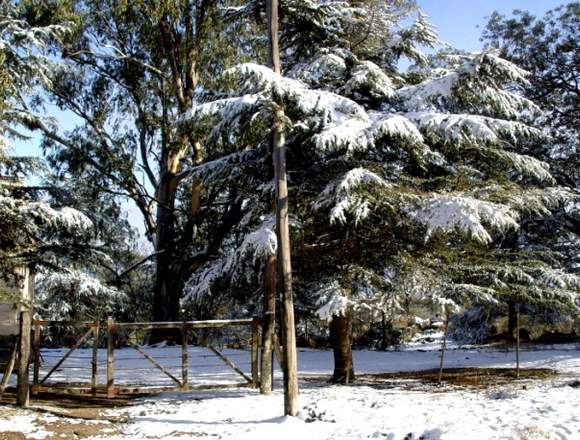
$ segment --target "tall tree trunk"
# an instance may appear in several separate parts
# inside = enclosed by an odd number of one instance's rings
[[[175,199],[176,187],[175,174],[166,168],[162,174],[157,196],[158,200],[157,219],[156,251],[158,252],[154,285],[154,301],[153,320],[158,321],[174,321],[178,319],[179,309],[179,301],[184,283],[179,275],[179,266],[176,260],[175,243],[176,239],[175,222]]]
[[[334,354],[334,372],[330,381],[334,383],[340,383],[349,384],[354,378],[354,372],[352,356],[351,337],[351,326],[350,313],[346,312],[345,316],[333,316],[330,325],[330,336]]]

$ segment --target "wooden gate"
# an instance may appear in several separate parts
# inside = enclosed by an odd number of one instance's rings
[[[47,320],[34,320],[32,324],[33,330],[33,378],[31,390],[33,395],[43,391],[57,391],[73,393],[80,393],[86,391],[96,394],[98,390],[99,345],[101,342],[99,322],[74,322]],[[43,348],[41,344],[43,330],[56,330],[58,338],[65,338],[71,341],[70,346],[65,348]],[[75,371],[73,380],[64,373],[68,371]],[[77,379],[85,373],[83,379]],[[51,335],[45,335],[48,340]],[[57,372],[59,377],[55,378]]]
[[[67,323],[52,321],[33,321],[34,366],[32,392],[49,391],[102,394],[112,397],[119,394],[124,394],[240,387],[259,387],[258,356],[260,323],[259,319],[127,323],[115,322],[109,318],[105,325],[97,322]],[[41,329],[55,326],[75,328],[77,337],[67,350],[41,348]],[[168,344],[144,345],[151,331],[163,331],[172,335]],[[66,376],[66,371],[75,371],[72,375]]]

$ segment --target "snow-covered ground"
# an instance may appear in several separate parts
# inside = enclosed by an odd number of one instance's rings
[[[168,393],[142,399],[132,406],[107,410],[106,416],[127,418],[127,423],[105,423],[91,438],[146,439],[188,439],[207,436],[236,439],[285,439],[302,440],[383,438],[396,440],[411,439],[580,439],[580,347],[573,344],[553,346],[526,346],[521,354],[522,368],[553,368],[563,373],[555,379],[517,381],[487,389],[428,386],[408,389],[402,380],[400,386],[379,387],[359,386],[328,386],[322,381],[308,380],[301,384],[300,413],[298,418],[282,418],[283,398],[279,380],[272,396],[260,396],[256,390],[241,389],[206,392]],[[439,355],[436,344],[417,343],[399,351],[380,352],[354,351],[354,362],[357,373],[374,373],[430,369],[438,367]],[[68,420],[25,410],[0,407],[0,431],[22,431],[28,438],[51,438],[51,424]],[[513,367],[514,353],[491,347],[461,349],[453,346],[446,356],[446,367]],[[328,375],[332,368],[332,351],[299,349],[299,369],[301,378]],[[205,360],[208,368],[193,369],[191,380],[203,382],[237,380],[241,378],[208,356]],[[144,370],[120,370],[130,372],[121,379],[133,382],[159,381],[159,377],[149,368]],[[128,348],[115,352],[120,366],[139,368],[141,361],[136,359],[122,360],[139,354]],[[150,353],[169,363],[179,352],[178,347],[149,348]],[[203,365],[202,349],[191,349],[190,365]],[[247,352],[232,350],[229,354],[242,365],[250,358]],[[89,356],[88,352],[80,351],[78,357]]]

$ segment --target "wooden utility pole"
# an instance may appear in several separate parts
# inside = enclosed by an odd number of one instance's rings
[[[284,403],[285,415],[296,416],[298,408],[297,358],[293,299],[288,215],[288,193],[286,171],[285,142],[283,127],[283,111],[281,102],[277,102],[274,118],[272,141],[276,194],[276,213],[278,248],[278,259],[279,277],[283,300],[282,307],[283,354],[284,374]],[[278,36],[278,0],[267,0],[269,50],[269,64],[275,73],[281,74],[280,55]],[[277,97],[273,98],[278,101]]]

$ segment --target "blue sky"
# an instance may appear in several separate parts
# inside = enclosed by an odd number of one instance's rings
[[[480,36],[482,28],[487,21],[485,17],[496,11],[509,16],[514,9],[526,10],[537,16],[542,16],[549,10],[567,2],[559,0],[418,0],[418,4],[429,16],[432,23],[438,28],[441,39],[460,49],[471,50],[477,50],[481,48]]]

